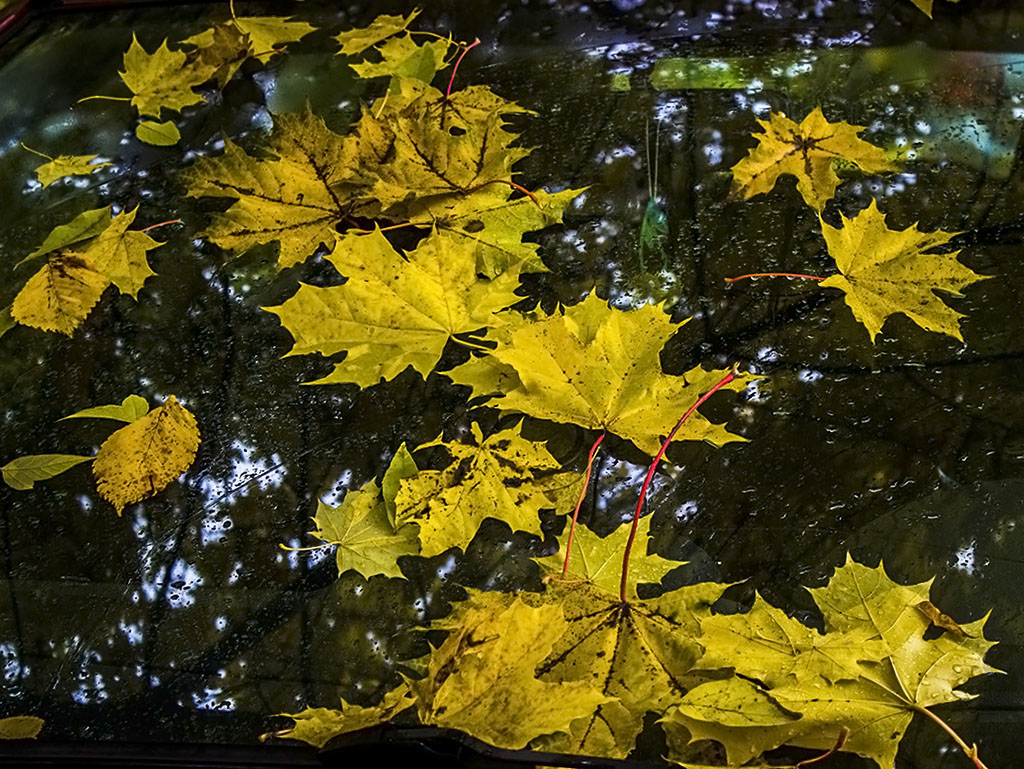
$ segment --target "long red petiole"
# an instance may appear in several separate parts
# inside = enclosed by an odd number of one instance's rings
[[[725,282],[729,284],[746,279],[753,279],[765,277],[783,277],[805,279],[817,281],[822,281],[827,277],[804,274],[781,272],[768,272],[766,273],[757,273],[741,275],[736,277],[729,278],[725,278]]]
[[[601,443],[605,439],[605,434],[603,431],[593,444],[589,452],[588,461],[583,485],[571,520],[569,532],[566,544],[566,549],[562,572],[564,578],[567,574],[572,543],[579,512],[589,485],[594,459]]]
[[[631,551],[637,531],[640,514],[650,485],[657,467],[668,447],[678,431],[689,417],[707,400],[716,392],[736,378],[736,365],[732,370],[696,401],[677,422],[661,446],[649,469],[642,486],[634,514],[630,533],[625,547],[620,587],[620,598],[623,603],[627,603],[628,568]]]
[[[473,42],[466,47],[461,53],[455,63],[446,92],[445,96],[446,102],[450,95],[451,91],[457,71],[463,59],[470,50],[481,42],[479,38],[475,38]]]
[[[151,225],[138,231],[143,232],[147,232],[150,230],[167,225],[172,224],[179,223],[183,223],[183,220],[179,219],[175,219]]]

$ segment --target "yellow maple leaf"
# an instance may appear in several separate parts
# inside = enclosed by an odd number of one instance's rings
[[[536,680],[534,670],[569,628],[562,611],[558,605],[529,606],[517,598],[505,609],[494,609],[495,602],[484,595],[481,606],[475,607],[472,600],[461,606],[457,623],[449,623],[452,631],[443,643],[431,656],[427,678],[410,684],[416,695],[420,720],[424,723],[458,729],[498,747],[520,749],[540,735],[567,731],[575,720],[586,717],[610,699],[589,681],[575,680],[556,683]]]
[[[29,279],[16,296],[11,308],[12,318],[19,323],[46,331],[53,331],[70,336],[73,332],[86,318],[110,282],[109,278],[97,268],[94,258],[87,253],[64,251],[49,257],[41,268]]]
[[[227,211],[214,216],[212,225],[203,233],[216,245],[238,254],[258,245],[277,241],[281,245],[278,260],[281,267],[290,267],[308,258],[322,242],[333,247],[337,236],[335,228],[346,215],[345,201],[334,191],[335,186],[351,175],[351,163],[342,138],[328,129],[321,118],[307,108],[303,113],[274,115],[274,129],[265,149],[273,156],[258,158],[249,155],[236,145],[227,140],[223,156],[198,158],[195,165],[183,173],[189,197],[222,197],[236,200]]]
[[[327,258],[349,281],[340,286],[320,287],[300,283],[297,293],[280,306],[263,308],[277,315],[295,341],[289,355],[318,353],[327,357],[346,350],[347,357],[336,365],[332,373],[314,383],[319,384],[352,382],[364,388],[395,377],[410,365],[425,378],[436,365],[449,338],[505,322],[497,313],[521,299],[513,292],[520,282],[516,271],[507,271],[491,281],[478,278],[473,253],[431,234],[405,257],[395,251],[378,229],[369,235],[344,235]]]
[[[339,54],[344,55],[352,55],[360,53],[382,41],[405,30],[420,12],[417,8],[406,16],[394,15],[378,15],[368,27],[346,30],[338,34],[335,38],[340,45]]]
[[[653,456],[678,419],[728,372],[697,367],[679,377],[662,372],[660,354],[665,342],[684,325],[673,322],[660,307],[649,305],[630,311],[614,309],[592,292],[582,303],[564,308],[564,313],[520,323],[486,337],[497,344],[496,350],[444,373],[455,382],[473,387],[474,396],[491,396],[486,405],[553,421],[572,423],[588,429],[605,430],[635,443],[640,449]],[[698,411],[677,432],[675,440],[704,440],[718,446],[742,438],[707,420]],[[741,390],[752,377],[742,374],[722,389]]]
[[[200,436],[194,416],[171,395],[164,404],[110,435],[99,449],[92,467],[99,493],[116,508],[119,515],[126,506],[155,495],[190,467],[200,442]]]
[[[138,292],[149,277],[156,274],[148,265],[147,252],[163,244],[141,231],[131,231],[127,228],[134,222],[138,209],[138,207],[129,212],[125,212],[114,217],[107,228],[88,244],[85,254],[93,260],[96,270],[104,274],[119,290],[122,294],[127,294],[136,300]]]
[[[94,162],[100,155],[61,155],[54,158],[32,149],[23,144],[22,148],[49,160],[35,169],[36,176],[41,185],[45,188],[59,179],[70,176],[87,176],[106,166],[111,166],[109,162],[98,163]]]
[[[914,225],[902,231],[889,229],[874,199],[869,206],[852,219],[842,218],[843,227],[834,228],[822,221],[822,229],[829,251],[841,273],[821,281],[820,286],[842,289],[855,318],[865,326],[874,341],[889,315],[903,313],[924,329],[949,335],[963,342],[959,327],[961,314],[948,307],[934,292],[940,290],[955,296],[961,296],[961,288],[989,276],[979,275],[957,261],[958,251],[940,254],[927,254],[929,250],[947,243],[956,233],[942,231],[922,232]]]
[[[740,194],[745,198],[770,191],[782,173],[797,176],[797,188],[806,203],[819,212],[832,197],[840,180],[833,169],[834,162],[841,159],[855,164],[867,173],[878,173],[895,170],[895,166],[887,159],[883,150],[859,138],[863,127],[851,125],[843,121],[834,124],[827,121],[818,106],[798,124],[781,113],[772,113],[769,120],[758,120],[765,133],[756,135],[759,144],[732,168],[734,194]]]
[[[206,100],[192,89],[208,80],[214,73],[214,68],[199,61],[187,64],[185,51],[170,51],[166,40],[151,54],[146,51],[134,36],[128,51],[124,55],[124,70],[119,73],[123,81],[134,94],[131,101],[141,115],[160,118],[162,109],[178,110]]]

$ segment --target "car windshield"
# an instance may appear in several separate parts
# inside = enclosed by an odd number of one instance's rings
[[[819,758],[832,767],[1013,767],[1017,753],[1024,661],[1017,652],[1024,585],[1024,435],[1019,254],[1024,213],[1024,15],[1010,4],[941,0],[657,2],[653,0],[305,3],[0,3],[0,325],[1,689],[0,734],[11,751],[60,746],[223,746],[244,763],[314,761],[315,747],[377,723],[469,736],[498,763],[525,751],[665,765],[779,767]]]

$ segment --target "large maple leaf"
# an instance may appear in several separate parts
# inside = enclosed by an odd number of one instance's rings
[[[542,681],[589,681],[611,700],[574,723],[568,734],[545,740],[542,747],[557,751],[622,758],[632,750],[647,711],[661,711],[680,698],[695,681],[687,675],[703,649],[696,641],[702,617],[710,616],[710,607],[729,585],[708,583],[687,586],[647,601],[636,598],[635,583],[657,582],[670,570],[683,564],[652,554],[635,553],[631,561],[632,585],[627,603],[622,601],[619,593],[623,551],[630,527],[624,525],[603,540],[584,526],[576,528],[568,574],[562,577],[562,557],[557,554],[539,561],[548,575],[548,589],[541,598],[562,607],[569,627],[537,669]],[[641,520],[640,542],[647,543],[650,517]]]
[[[822,229],[829,251],[841,273],[821,281],[820,286],[841,289],[856,319],[864,325],[874,341],[890,314],[903,313],[926,330],[947,334],[963,342],[959,326],[961,314],[948,307],[934,292],[939,290],[959,297],[964,287],[984,278],[957,261],[958,251],[940,254],[927,254],[930,250],[947,243],[956,233],[942,231],[922,232],[914,225],[904,230],[888,229],[874,199],[869,207],[851,219],[842,217],[842,227],[834,228],[822,221]]]
[[[473,387],[473,396],[490,396],[487,405],[557,422],[566,422],[590,429],[605,430],[635,443],[639,448],[653,456],[680,417],[728,372],[697,367],[679,377],[663,373],[659,355],[666,341],[681,328],[659,307],[651,305],[628,311],[614,309],[592,292],[582,303],[564,308],[564,313],[518,324],[488,337],[498,345],[492,352],[444,373],[455,382]],[[705,440],[717,446],[743,439],[696,413],[679,430],[674,440]],[[752,377],[741,375],[722,389],[741,390]]]
[[[552,682],[535,679],[534,673],[554,652],[570,625],[558,605],[529,606],[517,597],[506,609],[495,609],[495,600],[485,595],[478,607],[472,599],[458,608],[455,620],[444,624],[452,630],[442,645],[431,657],[428,678],[411,684],[417,696],[421,721],[459,729],[497,746],[515,749],[522,748],[538,737],[567,731],[576,720],[584,718],[610,699],[589,681],[580,680]]]
[[[343,285],[324,288],[301,284],[296,294],[280,306],[263,308],[277,315],[295,340],[289,355],[317,353],[328,356],[347,350],[346,358],[335,365],[333,372],[315,383],[354,383],[364,388],[393,378],[410,366],[425,377],[436,365],[448,340],[506,322],[498,313],[521,299],[513,292],[520,282],[516,271],[505,272],[490,281],[478,278],[473,252],[431,234],[404,258],[390,245],[379,229],[367,235],[345,235],[326,258],[349,280]]]
[[[506,522],[512,529],[542,535],[539,512],[544,509],[554,509],[578,492],[582,477],[579,473],[560,472],[561,466],[542,444],[529,441],[521,436],[519,426],[507,429],[485,438],[475,422],[469,441],[433,442],[420,447],[442,446],[449,454],[452,460],[443,470],[424,470],[402,479],[394,500],[396,525],[417,524],[423,556],[431,557],[452,547],[466,548],[485,518],[493,518]]]
[[[759,144],[732,168],[734,193],[747,198],[770,191],[782,173],[797,176],[797,188],[806,203],[819,212],[832,197],[840,181],[833,168],[835,161],[844,160],[855,164],[867,173],[878,173],[895,170],[895,166],[887,159],[883,150],[859,138],[863,127],[853,126],[845,122],[829,123],[818,106],[798,124],[781,113],[772,113],[769,120],[758,120],[765,132],[756,136]]]
[[[424,198],[469,194],[486,185],[511,181],[511,166],[528,153],[528,149],[510,146],[519,136],[506,129],[505,115],[529,111],[498,96],[486,86],[472,86],[452,93],[448,96],[418,78],[396,77],[384,109],[377,119],[370,113],[364,114],[359,131],[370,131],[369,121],[376,120],[379,131],[388,138],[383,160],[373,167],[374,184],[368,195],[380,204],[383,216],[408,220],[410,213],[422,211]]]
[[[971,698],[956,688],[977,675],[996,671],[982,660],[993,643],[983,638],[984,619],[962,626],[959,634],[947,631],[933,640],[923,637],[932,622],[918,606],[928,595],[929,583],[906,586],[892,582],[881,566],[871,568],[848,559],[825,587],[810,591],[825,618],[825,634],[817,633],[759,600],[747,615],[713,616],[702,619],[699,641],[706,650],[697,668],[730,668],[740,677],[696,686],[669,714],[665,721],[671,747],[678,752],[688,740],[713,739],[725,745],[730,763],[741,764],[765,751],[784,744],[829,750],[844,729],[848,734],[841,748],[875,761],[881,769],[891,769],[900,740],[914,716],[933,705]]]
[[[226,212],[214,215],[212,224],[204,233],[213,243],[237,255],[257,245],[276,241],[281,245],[278,260],[281,267],[289,267],[305,260],[322,244],[333,247],[337,236],[336,227],[347,213],[347,204],[332,188],[350,175],[351,159],[343,138],[328,129],[321,118],[307,107],[303,113],[274,115],[274,128],[265,147],[272,157],[253,157],[228,140],[224,153],[218,157],[199,158],[194,166],[183,173],[189,197],[221,197],[235,200]]]

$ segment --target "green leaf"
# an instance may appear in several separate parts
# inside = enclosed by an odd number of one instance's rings
[[[957,688],[974,676],[996,671],[982,661],[992,643],[983,637],[985,618],[962,626],[962,634],[947,631],[934,640],[923,637],[931,622],[916,606],[927,597],[930,583],[906,586],[892,582],[882,569],[855,563],[849,557],[825,587],[811,590],[825,617],[825,635],[803,627],[758,599],[747,618],[738,615],[702,618],[699,641],[706,651],[697,666],[701,669],[723,668],[734,672],[784,709],[800,715],[798,720],[774,726],[740,727],[678,707],[670,710],[665,721],[671,751],[678,756],[681,743],[699,739],[713,739],[725,746],[729,762],[737,765],[784,744],[821,750],[831,749],[844,727],[851,733],[841,749],[873,760],[882,769],[892,769],[900,740],[915,714],[933,705],[971,698]]]
[[[582,476],[575,473],[562,473],[560,465],[542,444],[523,439],[518,425],[484,438],[478,425],[474,423],[470,441],[426,444],[444,446],[452,461],[442,470],[420,470],[416,475],[402,479],[395,499],[397,524],[415,523],[419,528],[419,535],[423,556],[430,557],[453,547],[465,549],[485,519],[494,518],[505,522],[513,529],[541,535],[539,511],[556,507],[556,487],[577,486]]]
[[[964,287],[987,277],[976,274],[957,260],[958,251],[932,255],[925,252],[945,244],[958,233],[941,231],[920,232],[915,225],[901,231],[888,228],[873,198],[869,207],[850,220],[841,215],[842,228],[834,228],[822,221],[822,229],[829,251],[841,273],[830,277],[820,283],[821,287],[838,288],[844,292],[846,302],[857,320],[867,328],[873,343],[890,315],[902,312],[924,329],[949,335],[963,342],[959,327],[961,314],[948,307],[934,292],[938,290],[959,298]]]
[[[298,41],[317,28],[306,22],[290,20],[284,17],[267,16],[234,17],[233,22],[241,32],[249,36],[251,43],[251,55],[263,64],[268,63],[271,57],[277,53],[277,49],[281,44]]]
[[[653,456],[681,416],[728,372],[697,367],[679,377],[662,372],[660,354],[665,342],[685,324],[675,324],[660,307],[649,305],[630,311],[614,309],[592,292],[582,303],[565,308],[563,313],[516,325],[507,335],[489,333],[487,340],[498,343],[495,350],[444,373],[456,383],[473,387],[473,397],[489,396],[486,405],[557,422],[574,424],[588,429],[605,430],[635,443],[643,451]],[[698,411],[676,433],[675,440],[703,440],[717,446],[744,439],[707,420]],[[722,389],[742,390],[753,377],[741,375]]]
[[[342,701],[340,710],[321,708],[309,708],[297,714],[280,714],[294,720],[294,724],[291,728],[267,735],[283,739],[293,739],[303,741],[317,748],[323,748],[326,743],[336,736],[369,727],[387,721],[399,712],[410,707],[413,703],[409,695],[408,686],[403,684],[398,688],[387,693],[380,704],[368,707],[355,706]]]
[[[691,719],[733,728],[762,727],[784,725],[800,719],[800,715],[787,710],[761,688],[747,680],[738,678],[730,678],[705,683],[689,691],[676,706],[677,712]]]
[[[309,533],[327,543],[337,546],[337,561],[339,575],[352,568],[367,578],[379,574],[389,577],[401,577],[402,573],[397,563],[398,557],[420,554],[416,525],[403,525],[396,528],[390,520],[376,480],[371,480],[358,490],[349,491],[338,508],[331,507],[320,501],[314,522],[318,529]]]
[[[38,180],[44,188],[48,186],[57,180],[68,176],[83,175],[89,175],[103,167],[112,165],[108,162],[93,163],[100,155],[61,155],[39,166],[35,170]]]
[[[858,663],[862,661],[880,662],[887,655],[887,648],[870,630],[860,627],[844,632],[821,633],[802,624],[766,602],[756,593],[754,605],[748,612],[711,617],[701,622],[701,642],[707,647],[700,664],[702,668],[712,669],[733,667],[740,674],[772,686],[781,685],[794,679],[830,684],[859,676]]]
[[[379,15],[368,27],[347,30],[342,32],[335,37],[340,46],[338,54],[349,55],[358,54],[391,36],[399,33],[406,29],[419,13],[418,9],[411,11],[408,16],[388,15]]]
[[[344,285],[322,288],[301,283],[297,292],[281,306],[263,308],[278,316],[295,341],[289,355],[316,353],[327,357],[347,350],[345,360],[336,364],[332,373],[313,384],[354,383],[364,388],[393,378],[410,366],[425,378],[436,365],[449,339],[505,322],[497,313],[521,299],[513,292],[520,282],[516,273],[509,271],[490,281],[477,278],[473,254],[431,234],[405,257],[393,249],[379,229],[367,235],[345,235],[326,257],[348,281]]]
[[[370,78],[384,76],[398,76],[414,78],[429,84],[437,72],[443,65],[451,45],[448,40],[436,39],[417,45],[409,33],[396,37],[391,37],[376,48],[381,57],[381,61],[352,63],[350,66],[360,78]]]
[[[139,140],[152,145],[161,146],[171,146],[177,144],[181,137],[180,131],[173,121],[158,122],[154,121],[142,121],[136,127],[136,135]]]
[[[109,227],[111,223],[111,206],[84,211],[66,224],[56,226],[47,236],[41,246],[18,263],[19,265],[29,260],[52,252],[94,237]]]
[[[98,418],[111,419],[130,423],[143,416],[150,410],[147,401],[140,396],[132,394],[124,398],[121,404],[114,404],[92,407],[76,412],[57,421],[79,418]]]
[[[401,481],[417,474],[418,468],[412,455],[403,442],[399,447],[381,481],[381,491],[387,514],[388,520],[392,526],[396,526],[396,506],[395,499],[400,488]]]
[[[42,455],[30,455],[17,458],[8,463],[0,469],[5,483],[12,488],[18,490],[27,490],[32,488],[35,482],[49,479],[56,476],[77,465],[95,458],[88,456],[53,454],[44,454]]]
[[[36,739],[44,724],[43,719],[33,716],[14,716],[0,719],[0,739],[12,740],[17,739]]]

